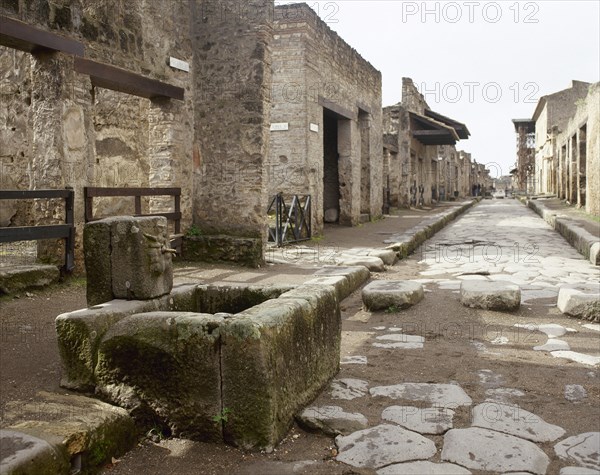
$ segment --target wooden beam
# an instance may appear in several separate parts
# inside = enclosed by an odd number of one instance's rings
[[[31,53],[42,50],[58,51],[80,57],[84,55],[84,46],[81,42],[33,27],[27,24],[4,16],[0,16],[0,44],[7,47]]]
[[[79,58],[75,58],[75,69],[78,73],[89,75],[94,86],[101,87],[133,95],[150,99],[163,97],[180,100],[184,100],[184,89],[122,69],[87,59]]]
[[[318,96],[318,104],[327,109],[335,113],[343,118],[353,120],[357,120],[358,116],[358,113],[345,108],[345,107],[339,105],[330,100],[326,99],[322,96]]]

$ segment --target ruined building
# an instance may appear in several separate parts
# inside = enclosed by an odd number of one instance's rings
[[[278,192],[311,195],[313,202],[313,229],[321,231],[324,221],[350,225],[358,224],[361,217],[368,219],[381,215],[382,205],[382,190],[381,74],[325,24],[307,4],[275,7],[270,152],[268,161],[270,195]]]
[[[528,160],[523,160],[519,154],[518,174],[530,176],[529,192],[540,194],[552,194],[595,215],[600,215],[600,144],[598,138],[600,134],[600,83],[591,84],[580,81],[572,81],[571,87],[542,97],[538,103],[531,120],[513,121],[518,133],[526,137],[527,143],[526,152],[521,152]]]
[[[271,0],[222,0],[175,2],[168,0],[114,0],[32,1],[9,0],[0,3],[0,141],[0,175],[2,189],[74,189],[78,242],[85,216],[83,187],[181,187],[181,230],[194,226],[202,236],[201,244],[210,250],[219,249],[218,258],[255,265],[262,262],[267,235],[267,209],[270,197],[277,193],[311,195],[313,230],[321,231],[325,218],[350,226],[382,214],[381,74],[324,24],[305,3],[275,8]],[[49,202],[11,207],[5,225],[59,224],[63,216],[59,205]],[[133,199],[97,198],[92,210],[95,217],[134,213]],[[170,198],[144,198],[144,213],[173,211]]]
[[[458,154],[454,146],[459,140],[468,138],[470,134],[465,125],[431,110],[421,94],[420,94],[410,78],[402,78],[402,102],[383,109],[384,153],[384,184],[388,186],[391,206],[407,206],[421,203],[427,205],[443,197],[447,199],[468,195],[468,183],[470,179],[465,172],[469,170],[458,163]]]

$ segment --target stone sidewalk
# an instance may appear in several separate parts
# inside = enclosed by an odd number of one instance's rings
[[[556,198],[547,198],[540,197],[533,199],[525,200],[526,204],[539,215],[562,236],[580,253],[589,260],[593,265],[600,265],[600,221],[594,219],[582,211],[566,205],[560,200]]]

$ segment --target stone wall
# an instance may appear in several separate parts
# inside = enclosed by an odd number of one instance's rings
[[[381,215],[383,194],[382,172],[383,168],[381,116],[381,74],[335,33],[305,3],[275,7],[273,55],[273,77],[271,123],[287,124],[287,130],[272,130],[271,135],[271,149],[268,166],[270,174],[269,195],[279,192],[311,194],[313,202],[313,230],[320,232],[323,226],[325,193],[331,195],[328,201],[335,201],[337,195],[331,189],[325,190],[323,185],[324,167],[324,139],[325,127],[337,127],[338,183],[330,179],[330,186],[339,185],[339,224],[357,225],[362,214],[372,218]],[[324,109],[332,122],[324,123]]]
[[[584,208],[589,213],[596,216],[600,215],[600,82],[590,85],[585,99],[577,101],[576,110],[555,139],[557,151],[566,150],[564,162],[569,167],[569,175],[574,178],[566,185],[567,193],[567,199],[571,198],[572,203]]]
[[[204,234],[237,236],[243,239],[254,238],[262,245],[266,240],[266,213],[267,201],[264,158],[268,155],[269,102],[271,82],[272,4],[265,0],[251,0],[243,3],[236,0],[221,0],[213,2],[194,3],[194,35],[196,43],[194,57],[197,67],[194,79],[198,92],[195,98],[196,117],[195,134],[197,145],[194,150],[194,221]],[[262,253],[255,266],[262,261]]]

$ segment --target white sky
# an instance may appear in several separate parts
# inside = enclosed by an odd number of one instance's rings
[[[457,143],[457,148],[471,152],[478,163],[488,163],[492,169],[501,170],[491,175],[508,173],[516,158],[516,141],[511,118],[531,118],[539,97],[569,87],[571,79],[595,82],[600,78],[600,0],[568,1],[564,0],[520,1],[451,1],[353,0],[317,1],[306,0],[325,22],[383,74],[383,106],[401,101],[401,77],[411,77],[433,110],[465,123],[471,132],[470,139]],[[425,9],[431,12],[422,17]]]

